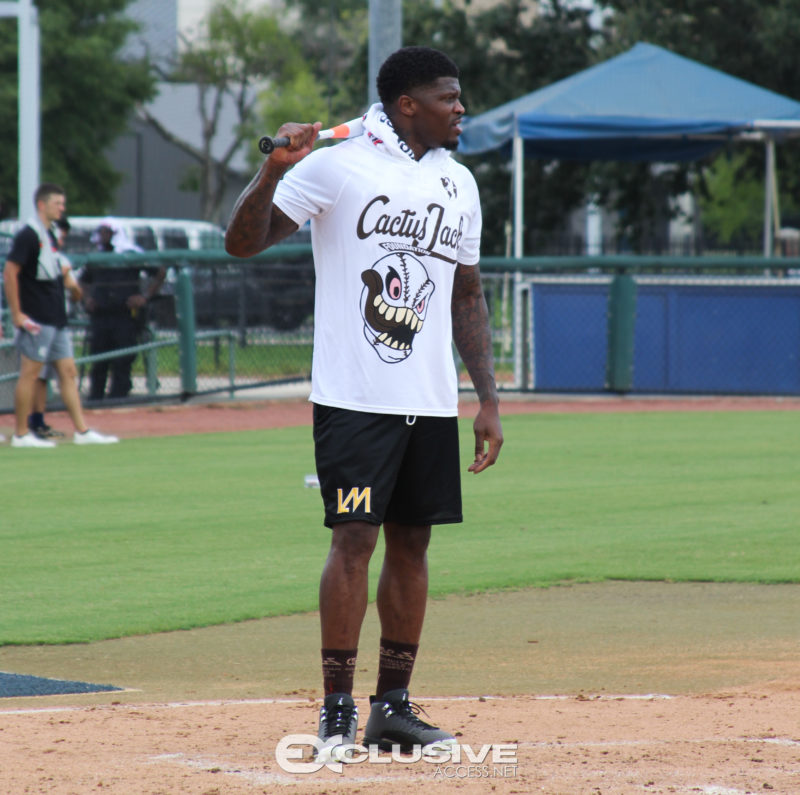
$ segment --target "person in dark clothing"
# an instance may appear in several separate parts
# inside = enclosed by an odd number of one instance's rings
[[[146,308],[149,301],[158,293],[165,278],[165,268],[158,268],[146,288],[141,287],[141,265],[128,267],[108,267],[86,268],[81,280],[85,290],[85,306],[90,319],[90,353],[94,355],[137,346],[146,323]],[[96,362],[91,366],[89,400],[100,401],[106,397],[106,388],[110,370],[109,398],[126,398],[132,390],[131,370],[136,357],[136,353]],[[123,228],[112,218],[105,220],[95,232],[93,239],[99,251],[121,253],[141,250],[129,240]]]

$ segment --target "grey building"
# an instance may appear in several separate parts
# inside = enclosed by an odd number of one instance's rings
[[[123,176],[108,213],[120,216],[202,219],[201,198],[196,189],[199,159],[190,152],[201,150],[201,120],[198,108],[198,91],[195,85],[159,83],[157,96],[143,111],[132,116],[128,129],[115,143],[107,154],[112,167]],[[133,0],[126,12],[141,24],[141,30],[130,37],[123,54],[129,57],[149,56],[166,70],[174,63],[178,50],[178,0]],[[208,219],[225,224],[236,199],[253,174],[242,153],[234,158],[228,171],[228,185],[218,218]],[[232,106],[223,110],[217,134],[212,145],[212,155],[220,155],[229,147],[236,115]],[[179,139],[187,145],[179,146],[173,139]],[[157,123],[146,121],[147,115]]]
[[[139,57],[148,56],[158,63],[165,65],[173,62],[177,53],[178,35],[178,0],[133,0],[126,9],[126,14],[141,25],[141,30],[131,36],[122,52],[124,57]]]
[[[112,214],[129,216],[202,219],[201,194],[191,186],[196,183],[200,160],[186,149],[200,150],[202,140],[197,87],[192,84],[159,83],[157,96],[146,108],[146,112],[157,122],[157,126],[146,121],[143,113],[134,116],[126,133],[117,140],[109,155],[112,166],[123,175],[123,180],[116,192]],[[242,151],[234,157],[228,170],[227,188],[218,218],[207,219],[224,225],[238,196],[253,176]],[[212,154],[221,157],[233,137],[236,112],[228,97],[229,109],[224,102],[217,134],[212,143]],[[172,137],[181,139],[187,146],[182,147],[172,141]]]

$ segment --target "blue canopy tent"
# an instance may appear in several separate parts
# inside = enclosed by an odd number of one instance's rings
[[[787,136],[800,135],[800,103],[653,45],[641,42],[623,54],[465,121],[458,151],[466,155],[495,150],[511,151],[514,180],[514,255],[522,256],[522,174],[524,158],[669,162],[699,159],[735,139],[765,141],[767,151],[764,235],[764,255],[772,254],[772,221],[778,217],[774,143]]]

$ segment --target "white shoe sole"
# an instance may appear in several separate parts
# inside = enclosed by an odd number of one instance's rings
[[[54,442],[42,440],[39,440],[35,443],[29,442],[21,443],[17,443],[13,440],[20,437],[15,437],[13,438],[10,446],[15,448],[22,449],[26,448],[29,449],[45,449],[54,448],[57,446]]]

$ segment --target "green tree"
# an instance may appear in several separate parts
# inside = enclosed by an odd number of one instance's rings
[[[733,151],[727,151],[712,162],[704,171],[704,190],[700,198],[703,225],[709,238],[708,242],[711,247],[733,247],[737,249],[759,250],[763,226],[764,190],[763,178],[756,178],[746,172],[747,156],[740,146]]]
[[[646,41],[781,94],[800,101],[800,83],[796,80],[800,67],[800,2],[796,0],[722,0],[712,3],[701,0],[604,0],[603,5],[612,12],[607,19],[607,46],[600,51],[604,58],[627,49],[639,41]],[[683,173],[683,179],[675,179],[675,189],[692,183],[699,194],[707,194],[703,210],[713,208],[712,235],[722,230],[733,239],[753,241],[752,223],[744,227],[737,236],[730,228],[733,219],[745,219],[755,206],[753,191],[761,184],[761,209],[755,220],[759,222],[763,207],[764,147],[742,146],[735,160],[735,169],[728,163],[729,153],[725,152],[677,169]],[[787,209],[800,204],[800,140],[783,141],[778,148],[779,180],[786,201],[782,203]],[[719,186],[722,173],[735,178],[729,185],[730,196],[713,198],[711,184]],[[613,192],[614,180],[606,183],[606,192]],[[632,217],[636,208],[631,204],[628,208]],[[731,214],[729,221],[722,220],[725,213]]]
[[[269,134],[274,134],[281,125],[288,121],[313,122],[326,120],[328,116],[328,100],[323,87],[309,70],[302,69],[291,78],[274,84],[260,93],[259,97],[258,116],[260,123],[260,128]],[[263,158],[262,154],[254,151],[251,158],[254,166]]]
[[[284,0],[293,36],[301,48],[305,62],[316,82],[313,92],[314,97],[323,96],[325,104],[325,114],[315,117],[327,127],[355,117],[364,111],[366,99],[366,48],[368,28],[368,0]]]
[[[539,3],[541,14],[531,14],[531,4],[520,0],[498,2],[484,10],[474,10],[469,3],[446,1],[436,4],[428,0],[405,0],[403,7],[403,44],[432,46],[447,52],[458,63],[461,73],[462,98],[468,113],[473,115],[583,69],[593,62],[592,40],[597,34],[589,24],[589,12],[558,0]],[[363,0],[286,0],[287,8],[297,13],[295,32],[330,110],[325,124],[341,122],[364,112],[367,93],[367,3]],[[526,203],[526,225],[536,240],[560,235],[568,211],[582,203],[588,167],[574,163],[527,161],[525,176],[527,196],[536,198]],[[506,225],[510,215],[508,153],[464,158],[478,178],[484,212],[484,251],[503,254],[506,242]],[[319,91],[308,100],[310,107],[318,107]]]
[[[121,178],[113,169],[103,153],[125,129],[134,106],[152,96],[153,78],[145,61],[122,61],[119,53],[129,33],[136,29],[136,24],[122,14],[131,0],[38,0],[41,49],[41,175],[43,180],[57,182],[67,189],[70,212],[92,214],[105,211]],[[17,145],[18,121],[17,23],[12,18],[0,21],[0,142],[6,155],[0,162],[0,198],[11,211],[19,202],[21,218],[32,210],[32,197],[17,197],[18,185]]]
[[[463,100],[468,114],[475,115],[568,76],[593,63],[592,40],[598,34],[591,27],[588,11],[557,0],[539,3],[539,14],[531,15],[530,4],[520,0],[498,3],[484,11],[474,12],[445,0],[439,9],[424,0],[407,0],[404,6],[404,43],[436,47],[448,53],[459,64]],[[525,207],[526,249],[528,253],[564,246],[565,221],[570,211],[583,203],[588,170],[585,164],[562,161],[527,160],[525,164]],[[480,189],[484,221],[483,247],[484,253],[501,254],[507,252],[509,224],[511,216],[509,152],[462,158],[475,174]]]
[[[668,224],[678,211],[674,198],[691,189],[686,168],[682,165],[653,164],[645,162],[602,162],[591,164],[588,185],[596,203],[617,215],[614,249],[623,252],[662,254],[668,251]]]
[[[199,149],[167,130],[145,109],[141,110],[143,117],[167,139],[197,159],[197,171],[187,175],[183,183],[184,189],[199,189],[202,215],[205,220],[219,221],[232,158],[248,142],[254,147],[258,132],[258,90],[271,84],[279,85],[295,79],[301,70],[302,64],[298,47],[282,28],[275,14],[269,9],[252,10],[240,0],[220,0],[212,8],[201,24],[196,36],[186,42],[175,67],[167,77],[170,81],[194,84],[197,88],[202,130],[202,143]],[[224,99],[227,95],[233,102],[236,114],[235,132],[221,156],[212,154],[212,144],[218,134]]]

